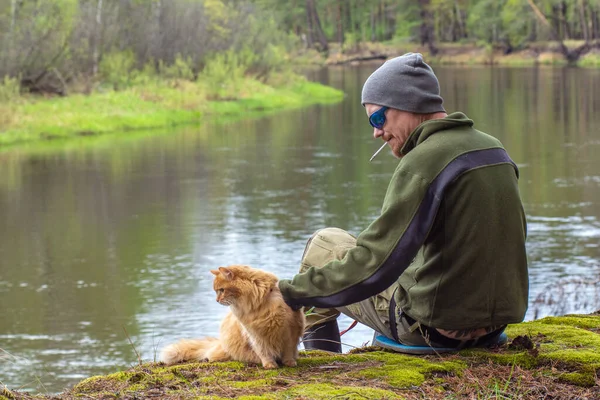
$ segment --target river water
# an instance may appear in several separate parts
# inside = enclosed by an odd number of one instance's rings
[[[348,94],[341,104],[305,108],[237,122],[217,122],[165,131],[107,136],[4,150],[0,155],[0,381],[12,389],[56,393],[84,377],[116,371],[137,363],[139,358],[152,361],[161,347],[179,338],[215,335],[226,308],[215,303],[210,269],[220,265],[243,263],[269,270],[285,278],[295,273],[307,238],[320,227],[339,226],[356,234],[378,215],[385,189],[397,162],[386,150],[371,163],[367,161],[381,143],[370,138],[372,133],[360,103],[360,87],[374,66],[353,67],[316,72],[315,78],[344,90]],[[527,319],[571,312],[588,312],[600,308],[600,156],[600,70],[521,68],[504,69],[439,67],[438,71],[447,110],[461,110],[475,120],[476,127],[500,138],[521,170],[520,187],[528,218],[531,297]],[[370,341],[372,331],[360,325],[343,337],[346,349]],[[342,318],[339,325],[345,329],[352,321]]]

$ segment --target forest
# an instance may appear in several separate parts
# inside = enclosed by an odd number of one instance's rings
[[[20,90],[66,94],[68,90],[87,93],[95,89],[99,80],[115,90],[133,84],[149,75],[194,80],[203,73],[215,81],[233,73],[250,75],[264,81],[273,73],[301,62],[299,55],[310,50],[326,56],[334,43],[343,52],[352,52],[366,42],[398,43],[425,46],[433,56],[438,52],[440,44],[449,43],[489,46],[507,54],[538,42],[553,41],[566,60],[573,63],[582,55],[598,47],[600,36],[600,0],[168,0],[3,0],[0,4],[0,79],[4,77],[4,86]]]

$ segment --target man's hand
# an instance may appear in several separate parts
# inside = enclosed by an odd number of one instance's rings
[[[291,299],[286,296],[284,292],[281,292],[284,302],[294,311],[300,310],[300,309],[304,306],[293,302]],[[279,284],[281,281],[278,282],[278,286],[279,288]]]

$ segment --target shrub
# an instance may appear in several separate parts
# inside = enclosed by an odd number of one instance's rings
[[[99,69],[100,77],[104,83],[111,85],[114,90],[117,90],[125,88],[131,85],[134,74],[136,60],[132,51],[120,51],[105,54],[100,62]]]
[[[248,67],[251,60],[250,53],[244,51],[237,55],[234,51],[230,50],[225,52],[216,54],[208,58],[202,71],[199,78],[205,83],[209,91],[209,97],[219,99],[236,98]]]
[[[6,75],[0,83],[0,103],[7,103],[11,102],[20,98],[20,78],[16,77],[11,77]]]
[[[196,77],[195,75],[193,66],[194,64],[191,57],[184,57],[180,55],[177,55],[174,62],[170,65],[165,65],[162,60],[159,63],[159,74],[165,78],[174,79],[180,79],[193,81]]]

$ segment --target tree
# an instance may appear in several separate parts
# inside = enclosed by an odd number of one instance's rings
[[[328,42],[323,30],[317,9],[316,7],[315,0],[306,0],[306,9],[308,32],[309,43],[315,45],[317,42],[319,45],[319,50],[327,52],[328,50]]]
[[[433,23],[433,18],[432,13],[430,9],[430,0],[419,0],[421,21],[420,30],[420,41],[422,46],[427,45],[431,54],[436,55],[438,51],[437,47],[435,45],[435,37]]]
[[[580,19],[582,35],[585,43],[573,49],[570,49],[565,45],[563,37],[557,32],[542,11],[538,7],[533,0],[527,0],[528,3],[535,15],[539,20],[548,30],[553,40],[558,42],[561,53],[568,62],[572,64],[579,60],[580,57],[590,51],[592,47],[589,35],[586,27],[587,23],[585,18],[584,5],[584,0],[578,0],[578,6],[580,13]]]

